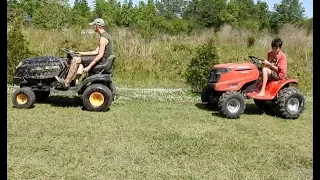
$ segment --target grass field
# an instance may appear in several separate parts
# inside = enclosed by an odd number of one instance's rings
[[[301,179],[305,180],[313,178],[313,144],[312,140],[313,132],[313,110],[312,101],[308,100],[306,110],[298,120],[285,120],[260,113],[252,101],[248,101],[247,109],[240,119],[232,120],[224,119],[218,116],[215,111],[205,110],[200,103],[200,98],[181,91],[154,91],[119,89],[120,98],[111,107],[110,111],[102,113],[81,111],[82,104],[80,98],[69,96],[53,95],[49,98],[48,103],[38,104],[32,109],[24,110],[12,108],[11,99],[12,90],[8,90],[8,179],[157,179],[277,179],[286,180]]]

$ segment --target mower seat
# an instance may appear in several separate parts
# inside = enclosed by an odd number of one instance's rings
[[[115,59],[116,58],[115,55],[111,55],[105,60],[107,61],[103,64],[99,64],[93,67],[89,72],[91,74],[111,74],[112,72],[112,68],[113,62]]]

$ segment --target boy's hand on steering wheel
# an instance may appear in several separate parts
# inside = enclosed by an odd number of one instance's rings
[[[269,66],[272,64],[267,60],[264,60],[263,63],[264,65]]]

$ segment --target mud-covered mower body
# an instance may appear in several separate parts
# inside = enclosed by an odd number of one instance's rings
[[[69,70],[71,57],[69,55],[65,58],[56,56],[45,56],[33,57],[25,59],[18,64],[13,79],[14,84],[20,87],[17,91],[17,93],[25,92],[26,96],[31,97],[28,99],[33,99],[31,94],[34,93],[36,97],[36,101],[48,97],[51,91],[66,91],[76,93],[81,96],[86,95],[85,99],[98,103],[95,99],[96,94],[100,94],[100,101],[106,101],[101,106],[97,107],[92,106],[90,110],[95,110],[99,111],[108,108],[111,104],[111,99],[115,101],[116,90],[115,86],[111,79],[112,75],[112,67],[115,56],[113,55],[109,56],[105,62],[94,66],[87,74],[87,75],[80,84],[76,85],[74,80],[68,89],[61,88],[61,84],[57,81],[55,77],[65,78]],[[13,101],[15,102],[16,97],[13,97]],[[23,98],[19,99],[22,103]],[[93,93],[95,95],[89,96]],[[86,101],[87,105],[89,101]]]
[[[36,84],[40,82],[43,84],[50,85],[54,85],[51,83],[55,81],[55,76],[59,76],[68,70],[68,59],[55,56],[41,56],[39,57],[35,57],[27,58],[22,61],[17,65],[15,73],[13,79],[13,84],[20,86],[27,86],[32,84]]]

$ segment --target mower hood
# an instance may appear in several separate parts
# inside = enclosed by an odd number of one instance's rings
[[[245,70],[256,69],[256,66],[254,64],[250,63],[227,63],[225,64],[219,64],[212,67],[215,68],[227,68],[233,70]]]

